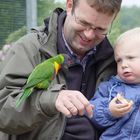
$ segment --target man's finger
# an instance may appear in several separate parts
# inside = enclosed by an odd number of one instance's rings
[[[84,107],[84,111],[86,111],[86,112],[89,118],[90,116],[90,119],[93,115],[93,105],[91,105],[89,101],[88,101],[84,95],[80,95],[82,96],[77,96],[77,99],[78,97],[81,103],[82,103]]]
[[[74,105],[71,101],[68,101],[64,102],[64,104],[67,109],[68,111],[69,109],[69,112],[73,115],[77,115],[78,114],[78,110],[76,106],[75,107],[75,103]]]
[[[70,117],[72,116],[71,112],[69,111],[63,103],[57,101],[55,105],[57,110],[58,111],[64,114],[65,116]]]

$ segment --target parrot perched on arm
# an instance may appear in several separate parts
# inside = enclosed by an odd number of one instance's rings
[[[16,103],[16,107],[18,107],[29,95],[30,97],[30,95],[34,89],[34,88],[39,89],[43,89],[47,90],[47,89],[51,82],[57,74],[62,64],[64,63],[65,59],[64,55],[63,54],[59,54],[56,56],[52,57],[37,65],[29,76],[27,80],[27,82],[25,86],[24,85],[23,90],[24,90],[22,96],[17,99]]]

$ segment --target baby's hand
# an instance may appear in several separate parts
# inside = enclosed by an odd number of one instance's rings
[[[125,99],[122,95],[118,94],[117,95],[117,96],[113,98],[109,104],[109,109],[111,113],[114,117],[121,117],[130,112],[133,104],[133,101]]]

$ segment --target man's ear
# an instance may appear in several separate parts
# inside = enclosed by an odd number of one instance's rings
[[[67,0],[66,5],[66,10],[68,15],[70,12],[70,15],[73,7],[73,0]]]

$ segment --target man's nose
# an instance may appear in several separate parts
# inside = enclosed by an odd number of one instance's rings
[[[94,30],[89,28],[88,30],[84,30],[84,34],[86,38],[90,40],[94,38],[95,38],[96,35],[95,34]]]

